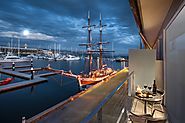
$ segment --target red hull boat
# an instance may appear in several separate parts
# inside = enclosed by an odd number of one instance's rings
[[[103,80],[104,80],[112,76],[118,72],[116,71],[115,71],[110,68],[104,68],[100,70],[92,71],[90,72],[91,74],[87,76],[79,75],[78,74],[77,78],[79,82],[80,86],[86,85],[90,85],[95,84],[102,81]]]
[[[4,80],[0,81],[0,86],[8,84],[12,81],[13,81],[13,78],[7,78]]]

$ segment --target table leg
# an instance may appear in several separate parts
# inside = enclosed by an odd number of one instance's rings
[[[147,114],[147,101],[145,101],[144,108],[144,113]]]

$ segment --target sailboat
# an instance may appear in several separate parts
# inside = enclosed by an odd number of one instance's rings
[[[104,26],[106,26],[107,25],[102,25],[102,18],[100,13],[100,22],[99,26],[100,36],[100,41],[98,43],[94,44],[92,44],[91,39],[91,27],[95,26],[96,25],[91,25],[90,20],[90,12],[88,12],[88,25],[83,27],[88,29],[88,42],[84,44],[84,43],[79,45],[82,46],[86,46],[88,56],[89,64],[89,69],[88,74],[82,74],[77,76],[78,81],[80,86],[86,85],[90,85],[95,84],[102,81],[103,80],[107,79],[117,73],[117,71],[116,71],[111,68],[110,68],[103,64],[103,52],[114,52],[112,51],[106,51],[103,49],[103,45],[106,44],[110,43],[108,42],[102,42],[102,31]],[[92,70],[92,53],[95,53],[93,52],[98,52],[99,54],[99,60],[98,58],[99,64],[98,69],[94,70]],[[97,50],[93,50],[92,47],[94,45],[98,45],[99,47],[99,49]]]
[[[30,61],[26,59],[22,59],[18,56],[13,54],[14,53],[8,52],[6,56],[5,56],[3,60],[0,61],[1,62],[19,62]]]
[[[105,64],[103,64],[103,53],[106,52],[114,52],[112,51],[107,51],[103,49],[103,45],[106,44],[110,43],[108,42],[102,42],[102,28],[107,25],[102,25],[101,13],[100,16],[100,22],[99,26],[100,36],[100,41],[98,43],[94,44],[92,44],[91,39],[91,27],[95,26],[96,25],[91,25],[90,20],[90,12],[88,12],[88,25],[83,27],[88,29],[88,42],[86,43],[80,44],[80,46],[86,46],[88,57],[88,72],[85,74],[82,73],[82,74],[77,75],[73,74],[71,70],[68,72],[63,71],[65,70],[57,70],[53,69],[50,67],[44,68],[46,69],[55,72],[60,73],[62,75],[69,77],[73,77],[77,79],[81,88],[82,87],[85,85],[93,85],[104,80],[106,80],[113,76],[113,75],[117,73],[117,71],[116,71],[111,68],[110,68]],[[92,58],[92,53],[96,53],[94,52],[99,53],[98,65],[99,64],[97,69],[96,70],[92,70],[92,62],[93,56]],[[92,46],[98,46],[96,45],[100,46],[98,47],[99,49],[97,50],[93,50]]]

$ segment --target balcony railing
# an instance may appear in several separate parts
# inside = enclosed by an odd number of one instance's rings
[[[132,87],[131,83],[133,83],[134,77],[134,72],[131,72],[124,81],[123,81],[111,92],[98,104],[96,108],[85,117],[81,122],[82,123],[92,122],[93,123],[113,122],[119,123],[120,122],[124,122],[126,119],[126,114],[125,110],[129,110],[132,104],[132,102],[128,97],[129,94],[130,96],[132,91]]]

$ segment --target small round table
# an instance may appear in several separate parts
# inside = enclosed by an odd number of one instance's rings
[[[155,95],[150,96],[152,97],[143,97],[136,95],[134,96],[138,99],[144,101],[144,113],[147,114],[147,102],[156,103],[162,100],[162,98],[160,94],[158,93]]]

